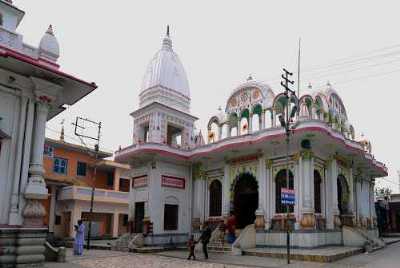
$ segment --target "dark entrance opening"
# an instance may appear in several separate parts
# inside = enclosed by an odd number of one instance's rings
[[[136,202],[135,205],[134,225],[134,233],[143,233],[143,228],[144,210],[144,202]]]
[[[338,207],[340,214],[341,215],[345,215],[349,214],[349,197],[350,193],[346,178],[342,175],[339,175],[337,179],[337,183],[338,201]]]
[[[237,225],[236,228],[241,229],[245,227],[250,224],[253,224],[255,220],[255,212],[258,207],[258,186],[257,182],[255,178],[252,174],[248,173],[241,173],[236,179],[234,187],[234,214],[236,218]]]

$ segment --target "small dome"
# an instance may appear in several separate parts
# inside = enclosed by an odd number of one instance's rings
[[[189,85],[185,70],[177,54],[173,51],[172,46],[172,41],[169,35],[169,27],[167,33],[164,39],[163,38],[162,48],[157,52],[148,65],[147,69],[142,81],[141,93],[148,89],[153,87],[160,86],[177,92],[190,99],[190,94]]]
[[[40,55],[44,54],[51,57],[55,60],[58,58],[60,53],[59,48],[59,44],[53,32],[52,25],[50,25],[48,29],[42,38],[39,45]]]

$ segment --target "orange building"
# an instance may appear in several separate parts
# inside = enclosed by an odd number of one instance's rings
[[[74,236],[74,226],[80,218],[86,223],[90,218],[90,205],[92,186],[95,186],[92,222],[92,237],[116,237],[128,231],[128,210],[130,183],[130,179],[121,177],[122,172],[129,169],[129,166],[104,159],[113,156],[110,153],[99,151],[96,159],[94,150],[78,145],[66,142],[62,139],[58,140],[46,138],[44,152],[44,159],[45,179],[49,194],[49,199],[42,201],[47,213],[45,221],[49,228],[49,232],[57,238],[66,238]],[[97,170],[94,177],[95,166]]]

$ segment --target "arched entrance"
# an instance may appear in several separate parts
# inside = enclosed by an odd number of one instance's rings
[[[252,174],[248,173],[241,173],[236,179],[234,183],[233,192],[234,196],[233,205],[233,212],[236,218],[237,225],[236,226],[239,230],[250,224],[253,224],[255,220],[255,212],[258,207],[258,185],[256,179]]]
[[[349,203],[350,193],[348,184],[346,178],[342,175],[340,174],[337,179],[337,183],[338,201],[338,207],[340,214],[341,215],[345,215],[349,214]]]

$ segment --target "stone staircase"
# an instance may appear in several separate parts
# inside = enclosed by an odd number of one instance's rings
[[[357,239],[358,240],[362,242],[362,243],[363,244],[358,246],[363,246],[367,252],[373,252],[380,249],[385,248],[386,244],[382,239],[376,236],[372,235],[365,230],[360,228],[354,227],[343,226],[342,232],[343,231],[343,236],[348,236],[348,234],[355,235]]]

